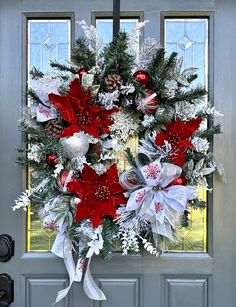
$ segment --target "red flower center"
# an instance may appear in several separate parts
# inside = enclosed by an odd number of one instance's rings
[[[98,185],[94,194],[96,199],[103,200],[107,199],[111,194],[107,186],[102,185]]]
[[[82,127],[89,125],[91,122],[91,116],[90,116],[86,114],[78,114],[78,124]]]

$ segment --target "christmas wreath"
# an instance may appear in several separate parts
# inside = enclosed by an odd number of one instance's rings
[[[157,257],[164,249],[164,240],[172,240],[176,228],[180,222],[186,220],[189,207],[204,208],[205,204],[198,194],[198,186],[208,189],[208,177],[217,169],[222,175],[223,169],[209,150],[209,141],[215,133],[220,133],[220,125],[213,125],[213,117],[221,114],[206,102],[207,91],[201,85],[196,85],[197,68],[182,69],[182,61],[175,52],[167,57],[164,48],[159,46],[153,39],[145,39],[138,55],[133,52],[133,43],[126,33],[121,32],[114,41],[105,46],[101,51],[95,28],[82,22],[86,37],[77,39],[69,64],[63,65],[52,61],[53,72],[43,73],[34,67],[31,72],[32,84],[28,92],[30,104],[23,109],[23,115],[19,122],[20,129],[28,135],[28,145],[22,150],[24,154],[18,159],[18,163],[31,167],[31,188],[23,193],[17,200],[13,209],[22,208],[26,210],[30,200],[32,210],[38,210],[43,227],[55,230],[58,234],[51,251],[63,258],[70,277],[70,286],[58,293],[57,301],[63,298],[68,292],[73,281],[79,281],[83,278],[84,290],[91,299],[102,300],[106,298],[92,279],[89,269],[90,258],[96,253],[109,260],[119,240],[123,255],[144,249]],[[136,155],[130,147],[130,139],[138,139],[138,149]],[[124,152],[129,166],[124,167],[118,160]],[[134,33],[140,33],[140,23]]]

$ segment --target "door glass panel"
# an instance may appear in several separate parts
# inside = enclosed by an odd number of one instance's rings
[[[112,41],[113,33],[113,20],[110,18],[96,18],[96,27],[98,35],[98,37],[102,39],[102,44],[101,48],[107,44],[108,43]],[[135,28],[138,22],[139,22],[139,18],[121,18],[120,23],[120,30],[123,31],[127,32],[130,36],[131,37],[133,36],[133,32],[132,32]],[[136,39],[133,46],[132,45],[132,50],[134,50],[138,51],[139,45],[139,37],[136,37]]]
[[[207,87],[208,73],[208,18],[193,18],[189,19],[183,18],[165,18],[165,44],[168,54],[176,50],[183,59],[183,67],[193,66],[199,68],[199,77],[197,81],[203,84]],[[50,65],[50,60],[56,60],[62,63],[69,59],[70,53],[70,20],[63,19],[57,20],[38,20],[28,20],[28,74],[33,65],[44,72],[51,70]],[[168,251],[201,252],[206,252],[207,246],[207,210],[195,210],[191,209],[189,217],[190,219],[190,228],[178,230],[177,243],[167,246]],[[37,212],[28,211],[27,251],[49,251],[55,238],[55,233],[51,231],[43,229],[41,224],[37,217]],[[96,25],[99,37],[102,37],[104,45],[112,40],[112,19],[106,18],[96,18]],[[121,18],[121,30],[131,33],[136,26],[139,18]],[[124,157],[122,162],[119,158],[119,166],[122,170],[127,167]],[[137,148],[137,139],[128,141],[135,145],[132,145],[134,153]],[[199,191],[201,198],[206,200],[206,191]],[[139,42],[137,41],[136,51],[139,47]],[[32,81],[28,78],[29,86]]]
[[[195,82],[195,84],[200,83],[204,85],[208,89],[208,18],[172,18],[166,17],[164,22],[165,30],[165,35],[164,39],[167,55],[174,51],[177,51],[180,57],[183,57],[183,69],[190,66],[198,68],[198,78]],[[190,228],[179,228],[177,236],[177,240],[174,244],[167,246],[167,250],[171,251],[192,252],[207,252],[207,209],[201,210],[190,209],[189,219],[190,219]],[[206,201],[206,191],[199,188],[199,197]]]
[[[71,23],[70,19],[28,19],[27,48],[28,70],[28,84],[30,88],[33,81],[30,78],[29,72],[34,66],[44,73],[51,71],[50,62],[55,60],[61,63],[65,63],[70,58],[71,40]],[[47,229],[43,229],[41,223],[38,219],[38,214],[29,209],[28,211],[27,228],[27,252],[38,251],[49,251],[51,248],[55,238],[56,233]],[[29,179],[30,177],[30,170],[29,172]]]

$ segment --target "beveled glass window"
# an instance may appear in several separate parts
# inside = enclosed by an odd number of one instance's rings
[[[64,19],[28,19],[27,24],[27,44],[28,80],[28,87],[32,84],[29,73],[32,68],[35,67],[44,73],[51,71],[50,61],[56,61],[63,63],[70,59],[71,41],[71,23],[70,19]],[[55,232],[47,229],[43,229],[41,222],[39,221],[37,212],[32,212],[29,208],[28,212],[27,225],[27,252],[38,251],[49,251],[51,248],[55,238],[56,234]],[[29,179],[30,177],[30,170],[29,172]]]
[[[195,18],[182,18],[165,17],[164,22],[164,43],[166,48],[167,54],[177,50],[179,57],[183,57],[183,69],[187,67],[194,67],[198,68],[198,78],[195,83],[201,83],[208,89],[208,18],[203,17]],[[180,228],[177,237],[177,242],[167,247],[169,251],[196,252],[207,252],[207,209],[202,210],[198,209],[199,210],[190,209],[189,219],[190,219],[190,228]],[[201,189],[199,192],[199,197],[206,201],[207,197],[206,191]]]

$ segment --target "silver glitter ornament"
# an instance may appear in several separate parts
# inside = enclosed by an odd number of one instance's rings
[[[88,137],[83,133],[85,132],[78,132],[80,133],[75,133],[73,136],[61,139],[60,142],[63,147],[64,151],[64,155],[68,158],[71,159],[79,157],[83,157],[88,151],[89,147],[89,142]]]

